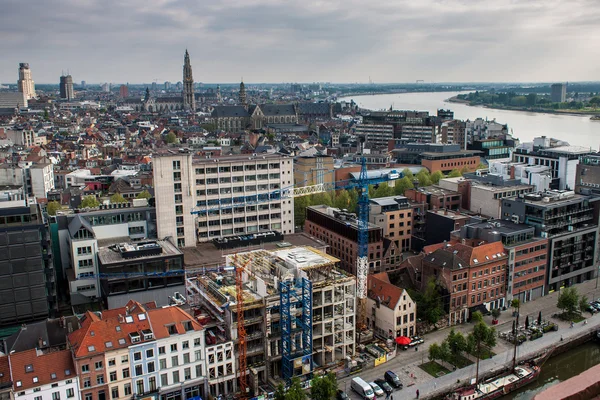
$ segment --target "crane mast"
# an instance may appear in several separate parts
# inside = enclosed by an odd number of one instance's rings
[[[367,278],[369,269],[368,258],[368,231],[369,209],[369,182],[367,174],[366,161],[364,157],[362,159],[358,185],[360,191],[358,203],[358,251],[356,263],[358,310],[357,329],[362,330],[366,329],[366,309],[367,287]]]

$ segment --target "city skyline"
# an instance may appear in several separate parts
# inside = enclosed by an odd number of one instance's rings
[[[208,83],[237,82],[243,75],[246,82],[306,82],[321,81],[359,83],[413,82],[420,79],[430,82],[511,82],[594,81],[600,76],[599,58],[591,40],[600,33],[592,0],[517,3],[508,1],[471,3],[462,1],[382,2],[373,4],[360,1],[316,3],[308,7],[303,3],[271,0],[183,3],[170,3],[161,1],[116,3],[112,5],[94,0],[61,2],[48,1],[25,8],[18,2],[10,0],[4,4],[0,22],[0,31],[3,36],[3,56],[0,62],[0,82],[13,84],[18,78],[18,63],[30,63],[34,80],[40,84],[57,82],[62,70],[69,69],[76,82],[178,82],[181,78],[181,54],[188,48],[195,70],[195,81]],[[33,28],[24,34],[20,27],[27,25]]]

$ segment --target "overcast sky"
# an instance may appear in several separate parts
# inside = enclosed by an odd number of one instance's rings
[[[597,0],[323,0],[319,1],[299,0],[0,0],[0,82],[13,83],[18,79],[18,62],[29,62],[35,83],[58,83],[62,70],[69,70],[75,82],[160,82],[181,80],[183,56],[186,47],[190,53],[195,81],[211,83],[239,82],[242,75],[246,82],[369,82],[413,82],[420,78],[427,82],[516,81],[567,81],[600,80],[600,7]]]

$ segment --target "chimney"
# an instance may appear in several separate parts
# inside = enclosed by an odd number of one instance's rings
[[[510,179],[515,179],[515,166],[511,166],[510,169]]]
[[[129,315],[129,306],[127,306],[125,307],[126,315]]]
[[[43,346],[43,341],[41,337],[38,337],[38,348],[40,348],[40,350]]]

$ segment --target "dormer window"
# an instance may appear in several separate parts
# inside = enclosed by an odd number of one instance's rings
[[[139,343],[141,340],[140,334],[137,332],[133,332],[129,334],[131,339],[131,342],[134,343]]]
[[[153,338],[153,333],[152,331],[148,329],[143,329],[142,332],[144,340],[152,340]]]
[[[193,330],[193,326],[191,321],[183,321],[183,326],[186,332],[189,331]]]
[[[168,325],[166,326],[169,334],[171,335],[173,334],[177,334],[177,330],[174,324],[172,325]]]

